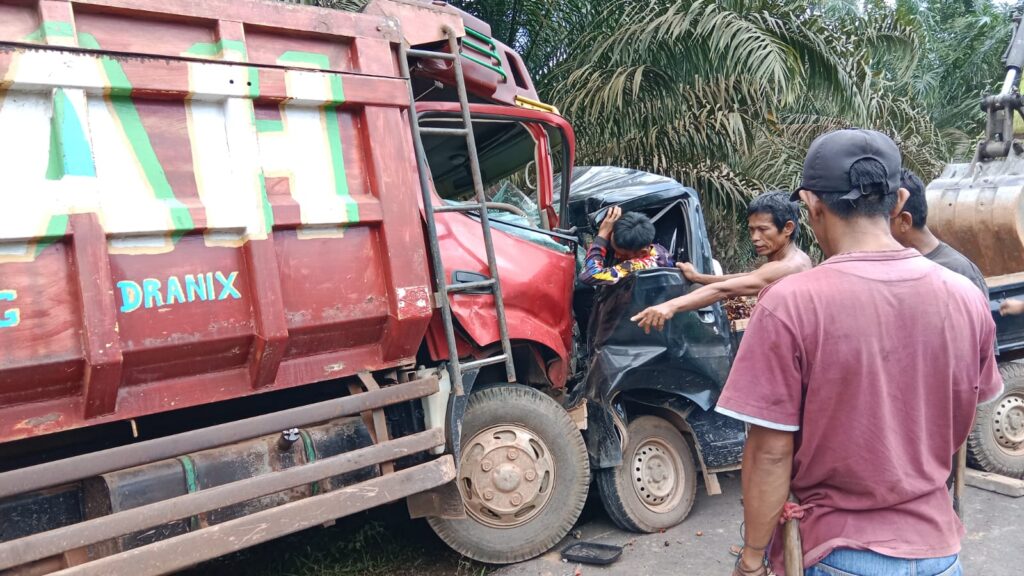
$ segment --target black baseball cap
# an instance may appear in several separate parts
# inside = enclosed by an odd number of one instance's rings
[[[885,167],[888,186],[887,195],[896,193],[900,185],[901,156],[898,148],[891,138],[880,132],[870,130],[850,128],[832,131],[817,137],[809,147],[803,166],[802,182],[792,195],[790,200],[799,201],[799,192],[804,189],[822,193],[846,193],[843,199],[855,200],[870,193],[861,187],[853,188],[850,181],[850,168],[856,162],[863,159],[875,159]]]

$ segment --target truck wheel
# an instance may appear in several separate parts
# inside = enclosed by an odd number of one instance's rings
[[[628,423],[628,442],[623,454],[623,466],[600,470],[596,474],[597,484],[604,506],[614,523],[624,530],[647,533],[657,532],[677,525],[685,519],[692,507],[696,493],[696,469],[691,450],[680,432],[666,420],[652,416],[642,416]]]
[[[458,487],[466,507],[467,517],[463,519],[428,518],[428,522],[440,538],[456,551],[477,561],[500,564],[522,561],[546,552],[566,535],[578,519],[586,500],[590,481],[588,454],[580,432],[564,409],[543,393],[524,386],[501,385],[482,389],[470,395],[462,427],[462,452],[459,456]]]
[[[1024,364],[1013,362],[1007,362],[1000,365],[1005,387],[1003,395],[996,400],[978,408],[973,429],[968,440],[968,455],[972,467],[988,472],[1024,479]]]

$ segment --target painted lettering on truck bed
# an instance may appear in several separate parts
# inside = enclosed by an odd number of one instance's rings
[[[0,168],[12,192],[8,208],[0,212],[0,437],[3,441],[249,395],[413,362],[431,317],[429,268],[422,234],[416,166],[407,123],[408,86],[394,68],[389,32],[377,28],[378,17],[366,16],[366,31],[353,36],[352,15],[326,13],[333,31],[316,33],[249,21],[259,15],[243,8],[211,29],[211,18],[172,17],[127,6],[113,14],[73,9],[74,2],[52,6],[64,19],[41,21],[34,2],[0,4]]]
[[[148,308],[168,306],[189,302],[223,300],[230,298],[241,299],[241,295],[234,285],[239,273],[235,270],[226,276],[221,271],[195,275],[189,274],[184,276],[183,281],[176,276],[170,276],[163,282],[154,278],[147,278],[140,281],[124,280],[117,283],[120,293],[121,301],[120,312],[125,313],[133,312],[141,307]]]
[[[16,326],[20,323],[20,310],[17,308],[11,308],[6,310],[5,310],[0,318],[0,328],[8,328]],[[17,291],[13,290],[0,290],[0,302],[6,301],[11,302],[15,301],[17,298]]]

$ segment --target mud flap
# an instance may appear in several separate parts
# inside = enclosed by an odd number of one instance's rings
[[[410,518],[415,519],[429,517],[439,517],[447,519],[461,519],[466,517],[465,507],[456,482],[452,481],[428,491],[412,495],[407,498],[407,505]]]

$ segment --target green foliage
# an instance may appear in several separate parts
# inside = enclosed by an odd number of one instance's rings
[[[890,135],[903,150],[904,164],[928,179],[937,176],[946,162],[968,160],[985,124],[978,106],[981,91],[997,89],[1004,73],[1000,57],[1009,40],[1011,7],[986,1],[931,2],[837,1],[818,2],[762,1],[622,0],[579,7],[580,1],[534,0],[465,1],[460,6],[495,23],[507,43],[545,56],[530,67],[543,98],[559,107],[575,126],[579,144],[579,163],[629,166],[668,175],[699,189],[705,202],[715,247],[727,269],[740,269],[750,265],[741,209],[748,199],[763,190],[794,187],[798,183],[804,154],[812,139],[830,129],[855,126],[877,129]],[[557,49],[537,48],[548,41],[552,22],[531,19],[542,7],[569,31],[554,39]],[[573,17],[574,9],[588,18]]]
[[[992,0],[863,0],[788,1],[781,0],[452,0],[453,4],[491,24],[493,35],[521,53],[543,99],[559,107],[576,128],[579,164],[634,167],[671,176],[700,190],[725,268],[734,270],[749,264],[740,224],[743,205],[759,191],[796,186],[807,146],[819,133],[856,125],[889,133],[901,147],[905,165],[928,179],[936,177],[946,162],[969,160],[985,124],[978,105],[983,91],[998,91],[1004,74],[1001,57],[1010,39],[1011,14],[1022,7]],[[310,3],[347,9],[358,9],[367,0],[305,0]]]

